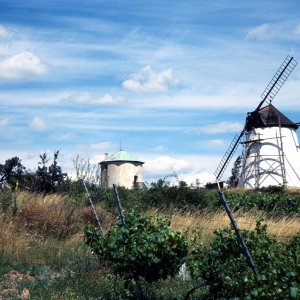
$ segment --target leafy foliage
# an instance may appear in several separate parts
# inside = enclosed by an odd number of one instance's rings
[[[300,233],[289,244],[285,244],[277,241],[268,235],[266,226],[259,221],[254,232],[244,231],[243,234],[258,269],[259,276],[257,281],[247,264],[243,251],[232,229],[227,228],[223,230],[215,231],[216,239],[208,246],[201,244],[193,249],[189,258],[189,265],[192,277],[206,282],[209,287],[209,292],[211,296],[218,298],[237,298],[250,299],[254,298],[263,299],[281,299],[296,298],[300,296],[300,268],[299,260],[300,250]]]
[[[10,159],[6,160],[4,164],[0,164],[0,183],[2,183],[6,182],[14,187],[16,187],[17,181],[21,181],[24,175],[25,169],[25,168],[22,164],[20,159],[17,157],[13,157]]]
[[[216,191],[188,186],[185,182],[181,182],[176,186],[170,186],[165,180],[159,180],[158,182],[152,183],[148,189],[134,190],[129,190],[123,187],[119,187],[119,193],[122,200],[124,209],[128,210],[135,206],[139,210],[143,211],[149,208],[156,208],[160,210],[167,210],[178,209],[183,211],[196,212],[200,210],[211,211],[221,210],[223,209],[219,201]],[[300,194],[299,190],[294,190],[283,189],[279,187],[272,187],[259,190],[244,190],[232,189],[225,191],[226,198],[230,207],[233,211],[248,212],[255,212],[260,211],[265,212],[274,216],[300,216]],[[94,203],[102,202],[107,210],[115,211],[115,200],[111,189],[100,187],[94,184],[87,183],[88,188]],[[67,179],[57,187],[57,191],[68,194],[82,202],[87,200],[83,186],[81,181],[72,181]]]
[[[254,211],[259,210],[274,214],[275,215],[300,215],[300,192],[294,192],[277,188],[270,187],[269,189],[259,190],[252,190],[230,191],[226,192],[226,197],[230,206],[236,210],[247,211]]]
[[[207,209],[214,208],[219,206],[217,195],[214,191],[209,191],[202,188],[196,187],[196,188],[188,186],[184,181],[179,181],[177,186],[170,186],[169,183],[161,179],[156,182],[157,183],[152,183],[150,187],[143,195],[142,200],[154,207],[158,207],[167,208],[174,207],[185,210],[198,209]]]
[[[154,217],[144,214],[139,215],[133,210],[126,215],[126,226],[123,227],[119,224],[111,226],[107,234],[103,237],[97,228],[93,226],[88,226],[85,230],[86,242],[98,256],[101,261],[107,264],[108,267],[116,274],[122,275],[126,278],[138,279],[142,278],[149,282],[167,278],[169,276],[174,276],[179,270],[187,253],[188,246],[187,241],[180,232],[170,230],[169,227],[170,222],[166,219],[158,217]]]
[[[40,192],[51,193],[56,191],[57,187],[65,180],[66,174],[62,172],[61,168],[57,162],[59,151],[55,151],[52,164],[48,166],[47,165],[49,161],[47,157],[46,153],[39,156],[41,160],[38,164],[38,168],[35,173],[33,177],[33,183],[31,187],[34,191]]]
[[[41,160],[38,164],[38,169],[34,172],[28,170],[22,165],[21,161],[18,157],[14,157],[10,159],[6,160],[4,164],[0,164],[0,183],[6,183],[14,189],[17,187],[28,189],[32,191],[39,192],[49,193],[56,192],[58,187],[63,183],[67,175],[67,174],[62,172],[61,168],[58,164],[57,160],[58,160],[59,151],[54,151],[53,162],[48,166],[49,160],[46,153],[39,156]]]

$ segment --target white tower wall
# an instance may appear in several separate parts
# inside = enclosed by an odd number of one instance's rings
[[[258,188],[272,186],[281,186],[300,187],[300,150],[298,138],[295,129],[284,127],[266,127],[264,128],[256,128],[247,132],[244,144],[244,151],[241,176],[239,183],[239,187],[252,188]]]
[[[115,184],[121,186],[131,189],[135,187],[134,185],[143,182],[143,168],[141,163],[135,162],[108,162],[105,177],[103,177],[102,181],[107,187],[111,187]]]

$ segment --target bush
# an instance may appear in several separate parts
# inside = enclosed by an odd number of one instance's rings
[[[106,235],[102,236],[98,229],[93,226],[88,226],[85,230],[86,242],[98,256],[101,262],[105,263],[114,273],[129,279],[139,280],[141,278],[149,282],[167,278],[169,276],[173,276],[178,273],[180,267],[183,263],[188,249],[187,241],[180,232],[172,231],[169,228],[170,222],[163,218],[157,217],[155,218],[145,214],[139,215],[132,209],[126,217],[126,226],[123,227],[118,224],[111,227]]]
[[[209,294],[214,297],[219,298],[232,298],[237,297],[245,299],[257,298],[262,299],[281,299],[296,298],[300,296],[299,285],[300,287],[299,266],[300,233],[289,244],[285,244],[277,241],[268,235],[266,226],[258,222],[254,232],[244,231],[243,234],[252,255],[256,263],[259,275],[257,281],[247,263],[240,244],[237,239],[234,231],[228,228],[221,230],[215,232],[216,237],[210,246],[201,245],[193,249],[189,258],[188,263],[192,277],[198,280],[206,282],[209,287]]]
[[[237,210],[245,211],[258,210],[264,211],[268,213],[272,213],[274,215],[283,215],[298,216],[300,213],[300,196],[299,192],[292,192],[275,187],[269,187],[271,188],[260,190],[252,190],[230,191],[226,192],[226,197],[228,200],[229,205]]]
[[[214,209],[220,206],[217,195],[218,194],[213,191],[206,190],[202,188],[191,188],[184,182],[180,180],[178,186],[169,186],[169,184],[163,180],[160,180],[156,183],[152,183],[150,188],[142,195],[142,200],[150,206],[164,209],[172,207],[184,210],[190,210],[207,209]]]

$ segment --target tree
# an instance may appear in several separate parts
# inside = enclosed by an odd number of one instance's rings
[[[57,161],[59,152],[58,150],[54,152],[54,156],[52,164],[50,166],[46,166],[49,160],[46,153],[45,153],[39,156],[41,160],[38,164],[38,168],[34,175],[34,184],[33,189],[37,191],[49,193],[55,192],[57,186],[64,182],[65,178],[67,174],[62,172],[61,168],[57,163]]]
[[[1,184],[5,182],[6,182],[14,187],[16,186],[17,181],[21,182],[24,176],[26,168],[22,165],[21,160],[17,157],[13,157],[10,159],[6,160],[4,164],[0,164],[0,182]]]
[[[231,172],[232,174],[227,181],[229,187],[237,187],[239,181],[241,169],[241,156],[238,156],[234,163],[234,165]]]

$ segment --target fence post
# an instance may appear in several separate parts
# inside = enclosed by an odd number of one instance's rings
[[[103,229],[101,223],[99,219],[94,205],[91,198],[85,182],[83,178],[82,177],[82,181],[86,192],[90,203],[92,207],[93,212],[96,219],[98,225],[102,234],[103,236],[104,234]]]
[[[121,203],[118,192],[117,188],[115,184],[113,184],[113,188],[115,196],[116,201],[117,203],[119,214],[121,221],[122,226],[125,226],[125,219],[124,217],[122,208]]]
[[[237,236],[240,242],[245,253],[246,258],[249,266],[252,270],[254,274],[256,279],[258,279],[258,272],[254,261],[251,255],[244,239],[243,238],[232,213],[228,205],[224,194],[222,191],[218,191],[220,201],[224,207],[229,218]]]

